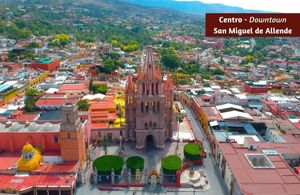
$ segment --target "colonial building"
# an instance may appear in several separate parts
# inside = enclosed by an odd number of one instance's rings
[[[141,149],[145,148],[147,144],[152,144],[157,148],[165,148],[165,140],[171,139],[173,131],[176,127],[176,120],[173,111],[173,88],[172,81],[168,75],[167,80],[163,80],[160,67],[155,64],[152,47],[147,47],[144,62],[143,70],[139,72],[136,79],[133,79],[133,75],[129,74],[126,89],[125,105],[126,109],[126,121],[127,135],[125,135],[128,140],[136,141],[136,148]]]

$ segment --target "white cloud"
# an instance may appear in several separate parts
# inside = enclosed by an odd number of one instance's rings
[[[200,1],[206,3],[219,3],[227,5],[241,7],[245,9],[250,9],[266,11],[278,12],[287,13],[299,13],[300,9],[300,1],[298,0],[176,0],[179,1]]]

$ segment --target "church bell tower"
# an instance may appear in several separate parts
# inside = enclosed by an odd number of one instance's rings
[[[85,148],[85,139],[83,126],[80,120],[80,118],[78,112],[78,108],[76,104],[74,103],[65,103],[62,108],[62,121],[60,127],[60,147],[61,155],[64,161],[78,161],[82,164],[86,157]]]

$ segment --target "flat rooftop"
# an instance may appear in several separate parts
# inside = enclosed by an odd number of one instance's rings
[[[54,124],[49,122],[43,123],[41,123],[31,122],[27,124],[25,123],[13,122],[9,121],[5,123],[0,123],[0,133],[7,132],[59,132],[60,128],[60,124]]]
[[[252,142],[257,144],[257,150],[250,150],[245,146],[234,143],[218,143],[220,149],[233,175],[237,182],[242,193],[247,194],[263,195],[270,194],[276,195],[291,194],[300,194],[300,177],[295,174],[280,154],[282,153],[299,152],[299,144],[291,145],[293,144],[273,143],[255,142],[253,139]],[[267,153],[263,151],[267,150],[271,150],[277,152]],[[247,156],[251,155],[249,164],[249,159]],[[251,138],[246,140],[251,142]],[[254,159],[256,155],[259,158]],[[263,160],[259,161],[261,156]]]
[[[39,63],[44,64],[48,64],[52,62],[52,59],[48,58],[41,58],[39,61]]]
[[[48,187],[49,189],[52,187],[56,188],[58,187],[67,188],[71,188],[75,183],[76,178],[74,176],[67,174],[48,174],[44,175],[32,175],[24,176],[4,175],[0,175],[0,188],[4,188],[8,186],[9,186],[19,191],[25,190],[28,189],[35,187]]]
[[[48,111],[42,112],[37,120],[44,121],[57,121],[59,120],[60,122],[61,118],[61,110],[50,110],[52,111]]]

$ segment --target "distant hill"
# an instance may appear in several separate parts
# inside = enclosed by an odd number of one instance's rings
[[[184,1],[186,2],[171,0],[128,0],[128,2],[135,4],[143,5],[147,6],[165,8],[179,11],[192,14],[201,15],[205,14],[206,13],[231,13],[229,12],[238,13],[246,13],[261,12],[263,11],[253,10],[247,10],[239,7],[229,6],[222,4],[210,4],[204,3],[197,1],[189,1],[191,2]]]

